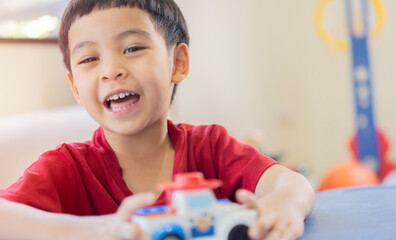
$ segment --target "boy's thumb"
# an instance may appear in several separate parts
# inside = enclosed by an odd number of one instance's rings
[[[235,195],[237,201],[242,204],[248,208],[253,209],[258,209],[258,205],[257,200],[255,196],[252,192],[243,189],[239,189],[236,193],[236,197]]]
[[[130,221],[133,214],[136,209],[147,206],[153,203],[155,199],[153,198],[155,198],[153,193],[141,193],[125,198],[122,202],[117,212],[118,218],[124,221]]]

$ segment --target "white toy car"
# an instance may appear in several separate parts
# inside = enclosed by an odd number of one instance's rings
[[[257,212],[225,199],[217,200],[211,188],[218,188],[222,183],[218,180],[204,180],[202,173],[189,173],[179,174],[175,176],[175,181],[160,185],[161,190],[167,190],[168,205],[158,206],[138,209],[131,220],[136,223],[146,232],[150,234],[152,240],[186,240],[190,239],[209,240],[247,240],[247,229],[254,223],[257,216]]]

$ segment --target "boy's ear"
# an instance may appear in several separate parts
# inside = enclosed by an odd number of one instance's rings
[[[175,84],[179,83],[188,75],[189,71],[189,51],[188,46],[184,43],[182,43],[175,46],[174,51],[174,66],[172,79],[172,83],[176,83]]]
[[[74,96],[74,98],[79,105],[83,105],[82,104],[80,100],[79,93],[76,86],[73,78],[70,72],[67,72],[67,77],[69,81],[70,86]]]

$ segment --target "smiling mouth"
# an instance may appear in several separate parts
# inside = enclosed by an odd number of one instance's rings
[[[139,101],[140,97],[138,94],[131,92],[124,92],[112,95],[105,100],[105,106],[110,110],[113,112],[118,112],[132,107]]]

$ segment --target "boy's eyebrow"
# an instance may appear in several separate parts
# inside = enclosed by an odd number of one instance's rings
[[[130,30],[129,30],[122,32],[116,36],[117,39],[121,39],[127,36],[132,35],[139,35],[149,40],[151,35],[147,32],[140,29],[132,29]],[[74,55],[77,50],[79,50],[79,49],[89,45],[94,45],[98,44],[92,41],[82,41],[84,42],[79,42],[73,49],[71,55]]]
[[[77,51],[78,50],[86,46],[92,45],[96,45],[98,44],[92,41],[84,41],[82,42],[78,42],[80,43],[76,44],[72,51],[71,55],[74,55]]]
[[[132,29],[125,31],[120,33],[120,34],[117,35],[117,39],[120,39],[130,35],[139,35],[147,39],[150,39],[151,35],[147,32],[143,30],[139,29]]]

